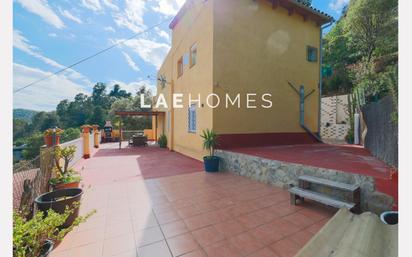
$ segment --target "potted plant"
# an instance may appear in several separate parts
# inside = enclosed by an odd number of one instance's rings
[[[219,157],[218,157],[214,155],[215,147],[217,146],[218,142],[218,135],[212,130],[207,129],[202,132],[201,138],[202,136],[203,140],[203,148],[209,151],[209,155],[203,157],[205,169],[205,171],[210,172],[217,172],[219,168]]]
[[[60,137],[63,132],[63,130],[59,128],[54,128],[52,129],[47,129],[44,133],[44,138],[45,144],[49,147],[60,144]]]
[[[54,176],[49,182],[54,189],[72,188],[76,188],[80,186],[79,185],[81,178],[77,172],[73,169],[68,167],[70,163],[73,159],[76,151],[76,146],[70,146],[64,147],[56,146],[54,153],[55,166],[53,169]]]
[[[96,211],[93,211],[83,217],[78,217],[72,225],[64,229],[60,229],[61,225],[65,223],[66,220],[70,215],[73,210],[69,208],[62,214],[57,213],[52,210],[49,210],[46,215],[42,212],[38,212],[30,219],[26,219],[27,216],[20,212],[13,212],[13,256],[18,257],[47,257],[53,249],[55,244],[61,241],[66,234],[81,223],[87,220]]]
[[[71,208],[72,211],[61,228],[67,228],[71,226],[79,215],[79,205],[83,191],[81,188],[64,188],[66,189],[61,189],[46,193],[39,196],[35,199],[35,204],[36,202],[37,209],[45,213],[47,213],[50,209],[60,214],[64,214],[67,208]]]
[[[158,143],[160,148],[166,148],[167,146],[167,139],[166,135],[163,134],[159,136]]]

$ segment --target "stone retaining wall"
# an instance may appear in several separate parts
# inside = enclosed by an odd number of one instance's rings
[[[230,171],[242,176],[245,176],[258,181],[283,187],[285,190],[291,184],[296,186],[298,182],[298,177],[302,175],[309,175],[317,177],[350,184],[359,184],[361,188],[361,207],[362,211],[371,211],[379,215],[383,211],[392,210],[393,201],[392,197],[375,190],[375,181],[373,177],[349,173],[340,171],[297,164],[274,160],[271,160],[255,156],[232,152],[224,150],[217,150],[216,155],[221,157],[220,170],[225,171]],[[342,199],[346,199],[345,195],[337,191],[333,192],[325,188],[314,188],[315,191],[328,191],[328,193]]]

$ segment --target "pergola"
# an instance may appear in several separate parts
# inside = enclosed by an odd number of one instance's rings
[[[121,116],[120,117],[120,122],[119,126],[120,136],[119,145],[119,149],[121,149],[121,145],[122,139],[121,141],[122,135],[122,117],[129,116],[148,116],[155,117],[154,131],[154,135],[156,142],[157,140],[157,134],[158,120],[158,116],[160,115],[164,115],[165,113],[166,112],[156,111],[115,111],[115,115]],[[153,123],[152,125],[152,130],[153,128]]]

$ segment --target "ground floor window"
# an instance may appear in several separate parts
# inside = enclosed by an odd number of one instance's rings
[[[191,133],[196,133],[196,105],[194,104],[190,106],[188,112],[188,131]]]

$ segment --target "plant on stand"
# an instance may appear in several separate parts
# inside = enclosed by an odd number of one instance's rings
[[[203,140],[203,148],[209,151],[209,155],[203,157],[205,167],[205,171],[210,172],[217,172],[219,168],[219,157],[214,155],[215,149],[218,144],[218,135],[212,130],[207,129],[203,131],[201,136]]]
[[[44,133],[44,138],[45,144],[49,147],[60,144],[60,138],[64,130],[63,130],[59,128],[49,128],[51,129],[47,129]]]
[[[54,189],[73,188],[78,188],[81,180],[80,176],[73,168],[69,168],[70,162],[74,159],[74,155],[76,151],[76,146],[70,146],[64,147],[56,146],[54,153],[55,166],[53,170],[54,175],[53,176],[49,183],[53,186]]]

